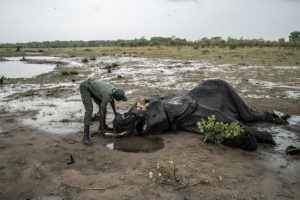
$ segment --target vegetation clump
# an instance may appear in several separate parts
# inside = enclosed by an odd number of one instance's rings
[[[156,165],[154,169],[150,170],[148,175],[150,179],[162,186],[170,185],[174,185],[174,186],[183,184],[183,177],[182,175],[178,173],[178,169],[174,161],[170,161],[166,162],[160,162],[156,163]]]
[[[113,68],[115,68],[119,66],[119,64],[115,62],[111,63],[110,63],[106,65],[106,67]]]
[[[138,39],[126,40],[104,40],[82,41],[50,41],[38,42],[16,43],[14,44],[10,43],[0,44],[0,48],[17,48],[16,52],[20,52],[22,48],[63,48],[68,47],[73,48],[81,47],[85,48],[84,52],[92,52],[93,50],[86,47],[97,47],[102,46],[108,47],[112,46],[127,47],[162,46],[173,46],[177,47],[184,46],[191,46],[195,49],[209,47],[218,47],[222,48],[227,47],[231,49],[237,48],[250,47],[300,47],[300,31],[292,31],[288,37],[290,39],[280,38],[277,40],[265,40],[261,38],[259,39],[247,39],[243,38],[237,39],[229,37],[225,39],[219,36],[210,38],[204,37],[198,40],[193,41],[189,41],[185,39],[178,38],[174,36],[170,37],[153,37],[149,39],[142,37]]]
[[[199,128],[201,133],[204,133],[205,137],[204,136],[204,141],[212,142],[213,143],[220,144],[227,138],[232,138],[244,132],[243,128],[236,122],[227,123],[219,122],[216,121],[215,115],[213,115],[207,118],[209,119],[206,121],[202,119],[201,121],[197,123],[198,128]]]
[[[79,70],[76,68],[65,68],[61,70],[61,74],[65,76],[70,75],[78,75],[79,74]]]
[[[16,52],[21,52],[21,46],[17,46],[16,48]]]
[[[111,63],[107,63],[104,68],[105,69],[109,70],[108,71],[108,73],[111,73],[111,70],[119,66],[119,64],[115,62]]]
[[[85,59],[82,59],[83,64],[84,63],[88,63],[88,59],[87,58],[83,58]]]

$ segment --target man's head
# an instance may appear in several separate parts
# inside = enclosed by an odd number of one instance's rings
[[[122,89],[118,88],[116,88],[115,90],[114,88],[113,95],[114,99],[116,99],[118,101],[127,101],[127,97],[125,95],[124,91]]]

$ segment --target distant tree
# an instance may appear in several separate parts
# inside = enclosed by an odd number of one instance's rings
[[[203,37],[200,41],[202,48],[207,47],[209,47],[211,42],[207,37]]]
[[[17,52],[21,52],[21,46],[17,46],[16,51]]]
[[[298,31],[293,31],[295,32],[291,32],[289,36],[289,41],[291,41],[300,40],[300,32]]]
[[[210,40],[209,44],[210,43],[212,47],[216,46],[221,47],[225,47],[226,45],[226,41],[222,39],[222,38],[218,36],[219,37],[212,37],[208,40]]]
[[[279,38],[278,41],[278,46],[282,47],[285,46],[285,42],[286,43],[284,38]]]

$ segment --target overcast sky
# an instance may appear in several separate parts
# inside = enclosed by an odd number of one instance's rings
[[[242,38],[262,38],[270,40],[276,40],[283,37],[288,38],[289,33],[293,31],[300,31],[300,0],[0,0],[0,43],[4,43],[8,42],[12,43],[19,42],[65,40],[100,40],[131,39],[144,37],[148,39],[154,36],[158,36],[169,37],[174,36],[191,40],[197,40],[203,37],[209,37],[220,36],[226,39],[227,37]]]

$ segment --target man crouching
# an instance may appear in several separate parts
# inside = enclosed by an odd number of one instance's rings
[[[115,115],[117,115],[114,99],[118,101],[128,101],[123,90],[119,88],[116,88],[112,85],[101,80],[93,79],[89,78],[88,80],[84,81],[80,84],[80,90],[82,101],[84,105],[85,109],[84,120],[84,127],[83,144],[88,145],[92,145],[90,138],[90,126],[92,118],[93,111],[93,107],[92,98],[96,104],[99,105],[100,121],[99,125],[98,134],[103,135],[105,129],[108,129],[108,126],[106,124],[106,116],[107,104],[110,102],[112,108]]]

